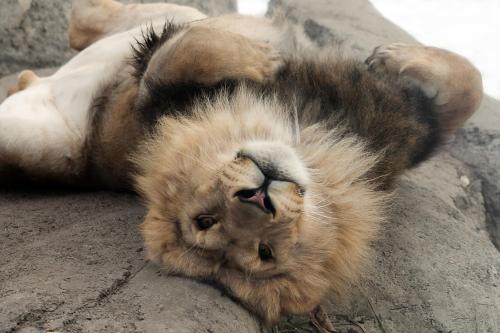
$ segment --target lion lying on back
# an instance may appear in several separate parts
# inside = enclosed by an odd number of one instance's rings
[[[477,108],[482,96],[481,76],[466,59],[441,49],[395,44],[377,48],[364,64],[337,56],[333,51],[323,51],[321,56],[304,56],[312,47],[300,33],[279,22],[233,15],[208,19],[193,8],[165,4],[125,6],[111,0],[83,0],[75,2],[70,29],[71,46],[84,50],[51,77],[39,78],[29,71],[22,73],[12,95],[0,106],[0,168],[21,170],[27,177],[78,185],[122,189],[134,185],[149,209],[141,229],[150,257],[171,272],[216,281],[270,325],[284,315],[312,312],[327,295],[340,294],[358,278],[370,252],[370,245],[383,221],[388,194],[398,175],[429,157]],[[140,25],[150,21],[147,32]]]

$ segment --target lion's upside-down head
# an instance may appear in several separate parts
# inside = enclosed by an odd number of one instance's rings
[[[383,197],[364,178],[376,162],[374,156],[366,155],[362,142],[345,136],[341,139],[317,125],[303,128],[297,133],[294,121],[287,116],[288,112],[275,100],[258,98],[243,87],[229,98],[224,92],[211,102],[199,103],[191,118],[164,117],[160,121],[155,135],[145,142],[134,159],[139,169],[136,182],[149,211],[141,229],[150,258],[159,262],[170,271],[194,277],[213,279],[228,288],[232,294],[269,323],[276,321],[283,314],[309,312],[330,292],[339,292],[355,278],[368,253],[369,243],[375,236],[382,214]]]

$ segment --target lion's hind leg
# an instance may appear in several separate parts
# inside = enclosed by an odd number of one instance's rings
[[[116,33],[122,32],[144,24],[150,24],[156,20],[161,20],[161,24],[170,21],[177,24],[187,23],[188,22],[205,18],[206,16],[194,8],[172,4],[164,3],[140,4],[130,4],[126,5],[114,0],[74,0],[72,8],[68,33],[70,45],[73,49],[82,50],[94,42],[106,36]]]
[[[401,44],[396,43],[377,47],[366,62],[370,70],[383,75],[386,74],[398,77],[403,80],[418,87],[428,98],[432,99],[440,127],[445,136],[452,134],[458,127],[462,126],[469,117],[477,110],[482,99],[482,80],[479,71],[466,59],[458,55],[440,48]]]
[[[37,178],[55,179],[59,181],[64,181],[80,174],[83,165],[82,156],[82,148],[83,138],[74,131],[69,128],[68,121],[57,110],[54,104],[44,91],[35,87],[11,96],[0,105],[0,168],[8,167],[21,170],[24,174]]]

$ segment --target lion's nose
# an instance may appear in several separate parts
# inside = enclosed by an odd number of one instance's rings
[[[276,214],[276,210],[267,192],[267,188],[270,182],[266,180],[264,185],[256,189],[243,189],[235,193],[235,196],[242,202],[243,202],[255,205],[265,212],[274,215]]]
[[[291,147],[277,142],[252,142],[243,147],[238,153],[238,157],[242,158],[246,158],[252,161],[260,170],[267,180],[271,181],[273,180],[295,183],[304,190],[308,183],[308,175],[305,168],[295,152]]]

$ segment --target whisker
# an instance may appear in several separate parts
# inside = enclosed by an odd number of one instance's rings
[[[247,281],[252,279],[252,272],[248,270],[245,270],[245,278]]]
[[[333,217],[329,215],[322,214],[316,211],[310,211],[309,213],[311,217],[319,217],[321,218],[330,220],[334,218],[335,217]]]
[[[296,103],[293,103],[294,107],[293,108],[293,114],[294,120],[293,118],[294,123],[295,131],[296,144],[299,145],[301,142],[300,125],[299,126],[298,111],[296,105]]]
[[[190,246],[192,247],[190,247],[179,256],[179,259],[181,259],[185,256],[195,248],[197,244],[196,243],[192,245]]]
[[[315,204],[314,207],[315,208],[320,209],[320,210],[326,207],[328,207],[332,204],[328,202],[326,204],[322,205]],[[322,201],[325,202],[327,201]],[[318,202],[321,203],[323,202]]]

